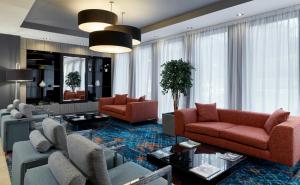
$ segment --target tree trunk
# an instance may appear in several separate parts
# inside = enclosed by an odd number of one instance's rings
[[[173,99],[174,112],[178,110],[179,99],[180,97],[179,92],[174,92],[176,93],[172,93]]]

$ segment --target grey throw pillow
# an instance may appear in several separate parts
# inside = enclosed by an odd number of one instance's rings
[[[108,174],[106,161],[105,158],[103,150],[100,146],[96,144],[84,137],[80,135],[76,134],[72,134],[67,136],[67,140],[69,156],[70,159],[76,167],[80,169],[80,170],[88,179],[90,181],[94,184],[101,185],[111,185],[111,182]]]
[[[48,165],[53,175],[57,181],[60,185],[85,185],[86,179],[77,168],[73,166],[71,162],[60,152],[53,152],[55,153],[51,154],[48,160]]]
[[[66,155],[68,154],[67,149],[66,133],[65,128],[56,121],[50,118],[45,118],[42,123],[43,132],[46,138],[53,144],[55,148],[62,150]]]
[[[16,119],[21,119],[23,116],[23,114],[18,111],[19,110],[14,109],[12,111],[11,109],[11,113],[10,111],[12,117]]]
[[[13,105],[15,109],[18,109],[19,107],[20,102],[21,103],[19,99],[15,99],[13,102]]]
[[[14,109],[14,108],[13,104],[9,104],[7,107],[7,112],[12,112],[10,111]]]
[[[32,118],[32,109],[31,105],[29,105],[24,103],[20,103],[19,106],[19,111],[28,118]]]
[[[30,133],[29,137],[30,141],[33,146],[37,151],[43,153],[41,152],[46,152],[50,149],[51,145],[51,143],[42,135],[40,131],[36,130],[34,130]]]

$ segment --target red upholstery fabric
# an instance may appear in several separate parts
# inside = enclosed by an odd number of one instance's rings
[[[127,104],[135,102],[139,102],[139,100],[135,98],[131,98],[127,97]]]
[[[273,127],[281,123],[286,121],[287,120],[289,115],[290,115],[290,112],[287,112],[282,109],[279,109],[277,110],[270,115],[268,119],[265,123],[264,128],[268,134],[269,133],[270,133]]]
[[[104,110],[109,111],[125,115],[126,111],[126,105],[106,105],[101,108]]]
[[[268,147],[269,136],[265,131],[264,129],[255,127],[245,126],[238,126],[227,129],[226,129],[220,132],[220,137],[224,139],[226,139],[237,142],[243,144],[262,149],[266,150]]]
[[[146,97],[145,94],[144,96],[139,97],[138,101],[143,102],[141,101],[145,101]]]
[[[183,109],[175,111],[175,119],[174,117],[175,125],[175,134],[179,136],[185,136],[185,128],[188,123],[193,123],[197,122],[197,110],[193,108],[188,108],[190,109]]]
[[[120,95],[116,94],[115,97],[114,104],[117,105],[126,105],[127,98],[127,94]]]
[[[190,123],[186,125],[185,130],[189,132],[197,133],[212,136],[219,137],[221,131],[228,128],[233,128],[231,127],[237,126],[235,124],[222,122],[200,122],[198,123]]]
[[[203,122],[210,122],[219,121],[218,112],[217,113],[216,103],[212,104],[205,104],[195,103],[197,109],[198,117],[198,121]]]

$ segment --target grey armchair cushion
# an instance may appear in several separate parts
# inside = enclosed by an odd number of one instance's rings
[[[12,117],[16,119],[21,119],[23,116],[23,114],[18,111],[19,110],[14,109],[12,111],[11,109],[11,113],[10,111]]]
[[[15,99],[13,102],[13,104],[14,108],[18,109],[20,103],[21,103],[19,99]]]
[[[64,127],[54,120],[50,118],[45,118],[42,123],[43,132],[46,138],[52,143],[54,147],[63,151],[66,155],[68,154],[67,149],[66,132]]]
[[[94,184],[101,185],[111,185],[110,179],[108,174],[106,161],[104,155],[103,149],[98,145],[94,143],[81,135],[73,134],[67,137],[68,150],[70,159],[76,167],[80,169],[80,170],[88,179],[90,181]]]
[[[42,166],[41,166],[33,168],[27,170],[24,180],[24,185],[59,185],[52,173],[48,165],[44,165]]]
[[[32,106],[28,104],[22,103],[20,103],[19,106],[19,111],[28,118],[32,118]]]
[[[8,105],[6,110],[9,112],[12,112],[10,111],[14,109],[14,108],[13,104],[10,104]]]
[[[36,130],[34,130],[30,133],[29,138],[31,143],[35,149],[39,152],[46,152],[50,149],[51,145],[51,143],[42,135],[40,131]]]
[[[73,166],[71,162],[60,152],[55,152],[49,156],[48,165],[53,175],[60,185],[85,185],[86,179],[80,172],[77,168]]]

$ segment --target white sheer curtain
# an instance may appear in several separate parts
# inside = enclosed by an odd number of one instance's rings
[[[160,85],[161,77],[160,75],[162,70],[161,65],[168,61],[172,60],[176,60],[181,58],[184,59],[185,55],[184,51],[185,53],[184,37],[182,36],[178,37],[165,40],[160,40],[157,45],[157,56],[158,66],[157,64],[158,70],[158,101],[159,105],[158,107],[159,113],[159,117],[161,117],[161,114],[164,113],[168,112],[172,112],[174,111],[173,106],[173,101],[172,97],[171,92],[165,95],[162,94],[162,89]],[[182,107],[183,101],[183,96],[181,96],[181,100],[179,108]]]
[[[255,21],[248,22],[246,29],[246,52],[245,61],[243,67],[243,109],[246,110],[262,112],[272,112],[278,108],[283,108],[290,111],[294,114],[299,114],[299,105],[299,50],[299,15],[298,11],[292,12],[260,19]]]
[[[145,45],[139,46],[134,49],[133,56],[133,85],[132,93],[135,97],[139,97],[145,95],[147,99],[151,99],[151,92],[152,86],[151,88],[152,82],[152,65],[153,61],[152,56],[153,56],[152,51],[152,44],[148,44],[150,45]]]
[[[71,72],[76,72],[76,71],[80,74],[81,78],[81,80],[80,87],[77,87],[76,90],[85,90],[85,65],[86,59],[84,58],[76,57],[64,56],[63,62],[64,72],[64,80],[66,80],[66,76]],[[71,88],[64,83],[63,89],[66,90],[71,90]]]
[[[113,88],[113,95],[116,94],[128,94],[129,92],[129,68],[130,58],[129,53],[124,53],[126,54],[116,54],[114,60],[114,69]]]
[[[226,108],[228,107],[228,35],[227,28],[218,28],[199,32],[189,35],[190,45],[190,61],[192,65],[195,69],[192,74],[193,74],[193,86],[190,92],[190,107],[194,106],[194,102],[209,103],[217,102],[217,107]]]

